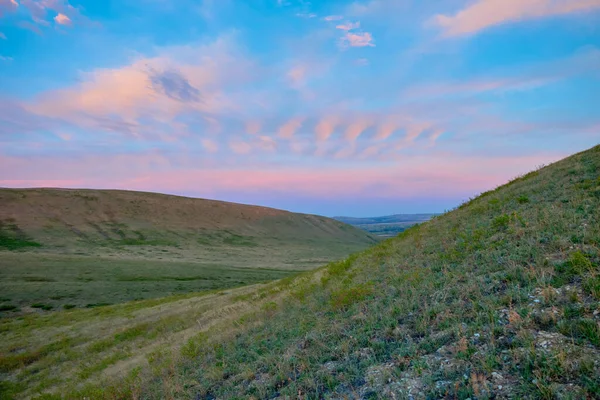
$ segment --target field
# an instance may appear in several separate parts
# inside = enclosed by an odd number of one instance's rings
[[[42,256],[31,254],[5,253],[0,260],[0,287],[2,291],[1,307],[18,311],[48,310],[66,308],[86,308],[185,293],[193,293],[252,284],[281,278],[299,272],[288,268],[284,269],[237,267],[216,264],[212,265],[180,261],[143,260],[127,259],[121,260],[71,256],[48,255]],[[227,258],[222,261],[227,264]]]
[[[186,294],[94,308],[30,314],[0,320],[2,392],[4,398],[105,398],[109,399],[244,398],[412,398],[543,399],[560,398],[587,399],[600,397],[600,146],[517,179],[379,244],[326,266],[268,283],[196,295]]]

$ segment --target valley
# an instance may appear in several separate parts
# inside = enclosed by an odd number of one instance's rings
[[[101,307],[30,313],[0,319],[2,391],[4,398],[80,399],[173,398],[407,398],[553,398],[569,393],[575,398],[597,398],[600,385],[600,293],[598,270],[600,263],[600,146],[515,179],[506,185],[483,194],[452,211],[411,228],[397,236],[322,267],[268,283],[135,301]],[[32,234],[27,240],[41,240]]]

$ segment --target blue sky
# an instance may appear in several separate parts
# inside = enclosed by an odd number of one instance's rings
[[[529,170],[600,143],[600,0],[452,0],[438,1],[394,0],[334,1],[264,0],[246,1],[218,0],[191,1],[139,0],[114,1],[0,0],[0,187],[52,186],[146,190],[258,204],[317,214],[363,216],[444,210]]]

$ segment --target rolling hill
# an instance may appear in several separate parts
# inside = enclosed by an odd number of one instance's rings
[[[4,397],[146,399],[179,398],[214,399],[237,398],[270,399],[414,398],[501,399],[600,398],[600,150],[599,146],[516,179],[506,185],[483,194],[453,210],[361,252],[318,269],[270,283],[199,296],[189,295],[127,303],[88,310],[73,310],[0,320],[2,388]]]
[[[9,299],[4,306],[27,312],[67,307],[90,307],[126,301],[244,285],[283,277],[320,266],[373,244],[377,240],[360,230],[326,217],[293,213],[269,208],[151,193],[108,190],[34,189],[0,189],[0,289],[3,298]]]

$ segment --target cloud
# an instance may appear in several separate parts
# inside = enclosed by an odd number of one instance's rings
[[[307,65],[297,65],[289,70],[287,73],[287,77],[289,80],[292,87],[298,88],[304,85],[307,72]]]
[[[7,38],[5,34],[1,32],[0,33],[0,39],[7,40]]]
[[[32,133],[41,130],[51,130],[57,127],[58,125],[56,120],[37,115],[28,111],[23,105],[18,102],[6,99],[0,98],[0,137],[4,137],[10,135],[20,135]]]
[[[67,16],[65,14],[59,13],[54,17],[54,21],[59,24],[62,25],[71,25],[72,23],[71,19]]]
[[[323,20],[329,22],[335,21],[342,20],[344,17],[340,15],[331,15],[324,17]]]
[[[14,59],[11,57],[5,56],[1,56],[0,54],[0,61],[9,62],[13,61]]]
[[[213,153],[217,152],[219,150],[219,146],[218,145],[214,140],[208,139],[204,138],[206,139],[202,139],[201,142],[202,145],[208,152]]]
[[[353,142],[368,128],[374,123],[368,118],[362,118],[355,121],[348,126],[345,133],[345,137],[349,142]]]
[[[420,98],[451,97],[463,97],[494,92],[504,92],[534,89],[576,76],[597,72],[600,68],[600,50],[592,47],[581,50],[569,58],[551,62],[520,66],[515,76],[494,77],[490,76],[473,78],[469,80],[430,83],[409,87],[403,92],[403,97],[412,100]]]
[[[366,58],[361,58],[354,60],[354,64],[358,66],[368,66],[370,63],[368,59]]]
[[[171,125],[177,116],[200,117],[212,131],[221,130],[218,116],[241,110],[237,102],[246,106],[253,102],[238,85],[248,75],[252,68],[231,44],[225,43],[223,38],[214,42],[206,45],[164,48],[160,50],[158,56],[151,58],[140,58],[120,68],[98,69],[82,74],[80,82],[68,87],[43,93],[27,104],[26,108],[33,113],[59,119],[86,129],[98,129],[116,132],[121,128],[127,128],[124,132],[136,135],[147,135],[161,132],[152,125],[160,124],[164,127]],[[116,129],[107,126],[107,122],[122,125]]]
[[[256,146],[261,149],[268,151],[275,151],[277,148],[277,143],[273,138],[266,136],[262,135],[257,137]]]
[[[331,116],[326,116],[322,118],[317,124],[315,128],[316,138],[317,136],[317,141],[322,142],[328,140],[335,130],[337,126],[341,121],[338,116],[333,115]]]
[[[278,137],[289,139],[293,137],[296,132],[302,125],[305,119],[301,117],[293,118],[281,126],[278,131]]]
[[[232,151],[233,152],[237,154],[247,154],[251,152],[252,148],[248,143],[240,139],[234,139],[229,142],[229,146]]]
[[[30,31],[38,35],[42,35],[42,31],[38,25],[32,22],[28,21],[19,21],[18,23],[17,21],[17,26]]]
[[[310,19],[318,17],[317,16],[317,14],[313,13],[297,13],[296,16],[302,18],[306,18]]]
[[[68,26],[72,25],[74,21],[80,22],[88,19],[82,15],[79,10],[71,5],[68,0],[20,0],[20,5],[28,12],[21,12],[17,13],[19,20],[16,25],[31,31],[37,34],[42,34],[40,27],[50,27],[53,20],[56,25]],[[0,0],[0,18],[2,15],[3,11],[16,11],[19,4],[16,0]]]
[[[347,31],[341,39],[340,43],[343,48],[348,46],[353,47],[375,47],[371,33],[367,32],[358,32],[356,33]]]
[[[253,135],[257,135],[260,131],[262,126],[260,122],[255,120],[245,121],[245,127],[246,133]]]
[[[356,29],[360,27],[360,22],[356,21],[358,22],[348,22],[344,24],[337,25],[336,28],[337,29],[341,30],[348,31]]]
[[[157,91],[163,93],[170,98],[182,102],[196,102],[200,101],[200,91],[190,84],[188,80],[178,72],[173,70],[168,70],[161,72],[155,72],[149,76],[150,80]]]
[[[434,16],[434,22],[442,29],[445,36],[454,36],[474,34],[490,27],[506,23],[557,15],[567,14],[600,8],[600,0],[479,0],[451,16],[441,15]]]
[[[375,138],[377,140],[384,140],[391,136],[394,132],[400,128],[399,124],[397,121],[388,118],[388,119],[382,122],[379,126],[376,133]]]
[[[536,167],[556,160],[564,156],[563,152],[534,154],[526,156],[470,156],[448,153],[433,153],[426,155],[405,155],[394,165],[383,169],[379,166],[367,167],[349,167],[345,164],[336,167],[310,166],[305,167],[281,166],[277,167],[248,164],[242,167],[214,167],[190,164],[178,164],[160,153],[118,154],[108,156],[60,157],[38,157],[34,164],[28,157],[12,157],[0,156],[0,186],[36,187],[43,186],[114,188],[155,191],[171,193],[186,193],[201,197],[223,198],[226,193],[237,193],[243,196],[253,193],[273,194],[277,193],[289,196],[315,196],[321,199],[353,196],[357,199],[374,197],[387,198],[413,198],[417,196],[450,195],[467,197],[481,191],[488,190]],[[250,151],[250,145],[239,142],[237,150],[243,152]],[[350,148],[344,150],[351,155]]]
[[[4,12],[12,12],[16,11],[19,5],[15,0],[0,0],[0,17],[2,17]]]
[[[429,137],[429,142],[430,146],[434,146],[439,138],[440,137],[445,133],[445,131],[441,129],[437,129],[432,131]]]

